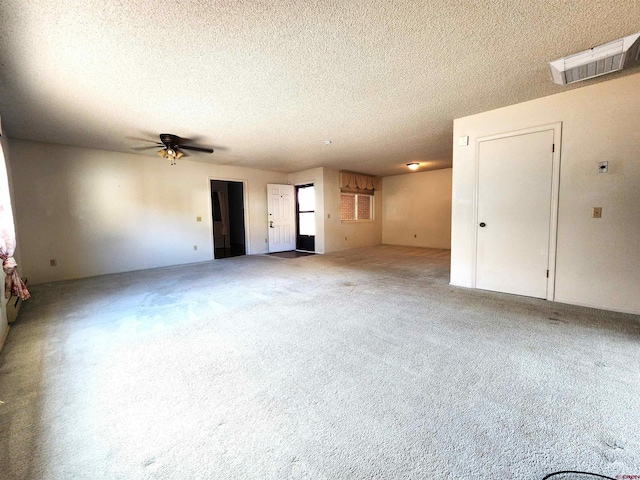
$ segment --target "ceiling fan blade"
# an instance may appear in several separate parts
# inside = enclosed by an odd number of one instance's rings
[[[183,145],[178,145],[178,148],[184,150],[189,150],[202,152],[211,154],[214,150],[210,148],[197,147],[193,146]]]
[[[131,140],[140,141],[150,143],[162,144],[156,139],[154,139],[139,137],[127,136],[126,139]]]
[[[131,147],[130,150],[135,150],[137,151],[151,149],[156,149],[163,146],[162,144],[158,145],[153,145],[141,147]]]
[[[178,144],[182,145],[183,144],[197,144],[202,143],[206,140],[205,139],[202,135],[191,135],[188,137],[183,137],[175,135],[178,141]]]

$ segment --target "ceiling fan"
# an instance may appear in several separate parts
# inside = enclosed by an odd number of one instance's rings
[[[171,161],[171,165],[176,165],[176,160],[185,156],[184,150],[188,150],[212,154],[215,151],[211,148],[201,147],[187,144],[193,141],[193,140],[182,138],[176,135],[163,133],[159,135],[160,141],[151,146],[135,148],[137,150],[141,150],[162,147],[157,153],[161,158],[169,158]],[[147,141],[146,139],[139,139]]]

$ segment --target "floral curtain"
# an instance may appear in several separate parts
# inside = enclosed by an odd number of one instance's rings
[[[5,275],[5,297],[8,298],[14,294],[23,300],[27,300],[30,296],[29,292],[25,284],[19,276],[17,270],[17,264],[13,257],[15,251],[16,243],[15,229],[13,217],[6,165],[4,157],[4,153],[0,143],[0,257]]]

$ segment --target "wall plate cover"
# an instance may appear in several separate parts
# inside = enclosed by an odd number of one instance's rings
[[[603,161],[605,162],[599,162],[598,165],[598,172],[601,173],[608,173],[608,161]]]

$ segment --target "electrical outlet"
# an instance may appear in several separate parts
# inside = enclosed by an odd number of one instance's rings
[[[57,260],[55,259],[50,259],[50,266],[54,267],[57,266]]]
[[[327,215],[328,220],[329,219],[331,218],[331,214],[329,212]]]
[[[414,234],[414,238],[417,238],[417,234]]]
[[[202,217],[201,216],[197,216],[196,218],[196,222],[200,222],[202,221]]]
[[[345,236],[345,241],[347,241],[347,236]]]
[[[198,250],[197,249],[197,245],[194,245],[193,248],[194,251]]]
[[[266,237],[265,239],[265,243],[268,243],[268,239]]]
[[[593,207],[592,212],[592,218],[601,218],[602,214],[602,207]]]
[[[601,173],[608,173],[608,161],[603,161],[605,162],[599,162],[598,165],[598,172]]]

